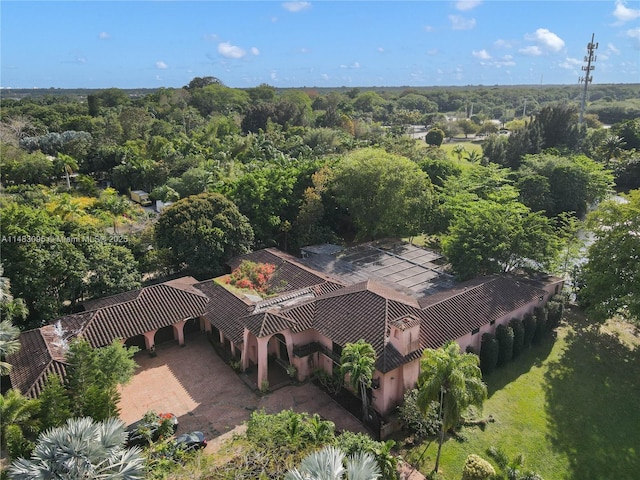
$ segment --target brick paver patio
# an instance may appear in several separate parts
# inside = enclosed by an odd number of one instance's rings
[[[326,394],[310,383],[287,386],[263,396],[257,394],[218,356],[204,334],[199,332],[187,335],[184,348],[172,342],[156,346],[157,357],[151,357],[145,352],[140,352],[134,357],[139,366],[133,379],[121,389],[120,417],[127,424],[137,421],[149,410],[174,413],[179,419],[179,433],[195,430],[201,430],[209,440],[231,430],[246,421],[253,410],[264,408],[266,412],[273,413],[290,408],[298,412],[316,413],[335,422],[337,429],[365,432],[366,430],[361,423]]]

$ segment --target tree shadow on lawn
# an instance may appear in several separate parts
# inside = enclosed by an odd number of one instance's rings
[[[521,376],[529,372],[532,367],[540,367],[546,361],[554,346],[556,339],[556,332],[552,331],[542,341],[521,352],[519,356],[502,366],[497,367],[495,371],[483,378],[487,385],[489,398],[495,393],[501,390],[507,385],[513,382]]]
[[[568,478],[581,479],[637,479],[640,471],[640,410],[637,405],[640,398],[640,346],[633,349],[621,342],[614,336],[600,331],[600,325],[590,325],[584,315],[577,309],[573,308],[565,313],[565,320],[572,328],[566,336],[566,347],[559,360],[550,362],[545,377],[546,409],[551,423],[549,430],[553,447],[568,456],[572,471]]]

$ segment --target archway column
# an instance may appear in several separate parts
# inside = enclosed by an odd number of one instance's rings
[[[260,389],[265,381],[269,382],[268,381],[268,344],[271,336],[267,337],[261,337],[257,338],[258,350],[257,352],[258,356],[258,370],[257,387]]]
[[[182,346],[184,345],[184,325],[185,325],[187,321],[186,319],[173,324],[172,323],[174,338],[176,340],[178,340],[179,345]]]
[[[149,331],[148,331],[144,333],[143,334],[145,341],[145,346],[147,350],[151,350],[154,348],[155,344],[155,335],[157,331],[157,329]]]

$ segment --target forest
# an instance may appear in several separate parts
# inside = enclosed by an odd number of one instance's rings
[[[600,316],[621,312],[636,320],[640,307],[632,295],[637,276],[630,259],[638,250],[636,232],[640,178],[640,85],[592,85],[583,124],[579,123],[580,90],[573,86],[514,86],[510,87],[278,89],[266,84],[244,89],[228,87],[216,77],[197,77],[182,88],[147,90],[2,90],[0,138],[2,314],[22,330],[38,327],[59,315],[73,311],[81,301],[134,289],[144,284],[188,273],[202,280],[220,274],[231,256],[272,245],[295,254],[301,246],[326,242],[347,244],[389,237],[409,238],[444,252],[459,279],[507,271],[548,271],[571,278],[584,305]],[[132,201],[131,192],[142,190],[167,207],[161,213]],[[605,247],[614,234],[625,253],[615,271],[606,258],[615,253]],[[595,244],[586,255],[576,233],[590,227],[595,233]],[[628,281],[613,289],[610,284],[622,267],[629,272]],[[607,199],[616,192],[626,194],[626,200],[612,204]],[[585,267],[574,260],[580,256],[592,255]],[[410,132],[427,132],[418,140]],[[621,216],[630,220],[621,226]]]

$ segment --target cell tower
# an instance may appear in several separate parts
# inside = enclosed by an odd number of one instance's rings
[[[585,72],[585,76],[579,78],[579,83],[584,83],[584,88],[581,101],[581,107],[579,117],[579,124],[583,123],[584,114],[587,98],[587,93],[588,85],[592,82],[593,78],[590,73],[595,69],[595,65],[591,64],[595,62],[598,57],[593,54],[598,47],[598,43],[594,43],[594,34],[592,34],[591,42],[587,44],[587,54],[584,58],[584,60],[587,64],[586,66],[582,66],[582,70]]]

